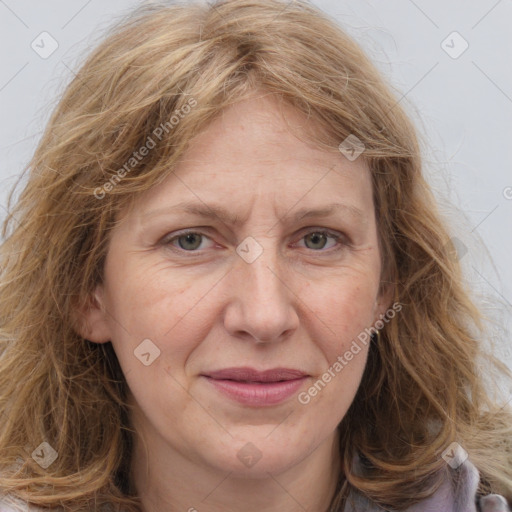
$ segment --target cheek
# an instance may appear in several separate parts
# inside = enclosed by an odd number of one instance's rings
[[[135,273],[126,268],[119,268],[111,274],[110,291],[107,309],[111,310],[112,343],[129,386],[139,404],[153,403],[157,399],[154,395],[155,383],[171,390],[177,407],[181,407],[186,399],[180,391],[186,383],[183,371],[186,362],[190,355],[206,336],[211,324],[211,316],[215,312],[202,305],[207,302],[208,292],[216,283],[210,278],[192,281],[184,272],[180,277],[174,272],[155,267],[145,268],[141,265]],[[144,354],[149,354],[144,362]]]
[[[373,324],[378,285],[378,280],[369,280],[367,276],[363,276],[358,273],[351,273],[337,279],[332,279],[322,285],[307,283],[307,291],[303,295],[307,309],[311,311],[311,322],[316,324],[323,334],[322,336],[317,331],[317,339],[323,340],[323,351],[331,360],[344,351],[358,335]]]
[[[108,299],[110,310],[125,330],[133,336],[138,338],[153,337],[157,340],[162,340],[183,321],[189,324],[188,317],[216,283],[210,278],[194,279],[184,271],[177,272],[172,269],[165,268],[161,265],[148,265],[140,264],[132,267],[127,266],[114,268],[111,273],[112,279],[109,285],[112,292]]]
[[[146,394],[146,388],[153,389],[155,382],[166,383],[173,393],[177,401],[184,399],[180,394],[181,386],[186,386],[186,372],[188,361],[207,337],[220,313],[219,309],[222,305],[222,300],[219,295],[217,286],[220,276],[212,273],[198,277],[184,270],[169,269],[157,264],[152,266],[139,265],[137,272],[119,268],[110,298],[117,320],[112,321],[113,333],[112,342],[124,373],[134,393],[138,393],[138,398],[148,400],[150,396],[141,396]],[[150,356],[150,366],[146,366],[135,356],[147,353],[153,350],[156,357]]]
[[[353,280],[341,286],[331,287],[328,294],[310,296],[310,303],[315,303],[322,306],[315,310],[315,318],[311,321],[316,327],[313,334],[313,339],[323,357],[323,365],[312,381],[310,386],[298,398],[300,403],[310,407],[315,407],[318,412],[317,417],[324,417],[327,412],[334,427],[345,415],[357,392],[366,364],[370,340],[370,329],[374,319],[373,315],[376,292],[376,286],[354,284]]]

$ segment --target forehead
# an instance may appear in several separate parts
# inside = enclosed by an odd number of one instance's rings
[[[146,213],[151,209],[179,203],[190,202],[207,205],[221,202],[227,210],[237,205],[249,208],[257,203],[266,204],[274,203],[276,213],[294,208],[304,214],[309,205],[314,206],[341,201],[354,210],[373,206],[370,174],[363,157],[350,162],[340,151],[326,151],[317,147],[309,140],[311,131],[322,128],[316,119],[310,118],[286,103],[280,102],[270,95],[242,100],[222,112],[208,127],[194,137],[172,173],[162,182],[144,195],[139,201]]]
[[[230,159],[236,162],[241,157],[263,163],[289,159],[304,160],[310,163],[316,161],[321,164],[327,161],[335,162],[362,169],[366,165],[362,157],[353,162],[343,157],[338,148],[339,142],[333,136],[327,134],[327,128],[316,117],[308,116],[274,94],[263,94],[239,101],[225,109],[204,129],[189,142],[189,149],[181,158],[182,163],[192,160],[198,161],[215,166],[216,161],[210,158],[220,153],[224,159]],[[328,152],[313,142],[314,136],[321,132],[331,140],[332,146]]]

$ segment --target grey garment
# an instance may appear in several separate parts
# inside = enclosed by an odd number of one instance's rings
[[[52,509],[38,507],[34,505],[30,505],[23,501],[17,498],[10,496],[0,498],[0,512],[51,512],[63,512],[63,507],[51,508]],[[108,505],[101,508],[101,512],[113,512],[113,508],[112,505]],[[100,512],[99,510],[93,512]]]
[[[16,497],[8,495],[0,498],[0,512],[63,512],[64,509],[62,507],[52,508],[51,509],[39,507],[27,503]],[[93,512],[114,512],[114,507],[110,504],[106,505],[102,505],[100,510],[99,508]]]
[[[19,499],[13,497],[7,496],[0,499],[0,512],[48,512],[48,509],[43,509],[26,503]]]
[[[477,469],[468,458],[455,471],[447,466],[447,479],[435,493],[434,495],[408,508],[404,512],[512,512],[503,496],[492,494],[479,498],[476,493],[480,477]],[[348,502],[342,512],[380,512],[387,510],[375,504],[359,493],[353,491],[349,496]],[[455,484],[453,484],[449,474],[450,470],[456,472]],[[360,467],[358,460],[354,460],[355,465]]]

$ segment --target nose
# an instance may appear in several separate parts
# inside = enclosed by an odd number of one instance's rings
[[[297,313],[297,306],[299,299],[294,292],[294,286],[290,272],[283,272],[284,265],[280,264],[276,251],[267,246],[256,260],[249,263],[242,258],[236,260],[235,266],[229,274],[229,281],[227,285],[229,292],[229,300],[224,317],[224,325],[227,331],[234,337],[250,339],[259,343],[267,343],[281,341],[297,329],[299,322],[299,317]]]

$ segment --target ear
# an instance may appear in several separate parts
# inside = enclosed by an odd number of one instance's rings
[[[393,284],[384,282],[381,284],[381,288],[379,294],[375,303],[374,314],[374,322],[378,320],[385,315],[387,311],[391,308],[394,295],[395,288]]]
[[[109,317],[104,304],[104,292],[103,285],[99,284],[96,288],[92,296],[87,300],[85,305],[77,311],[75,320],[77,332],[84,338],[95,343],[105,343],[111,341],[110,325],[108,321]]]

